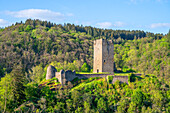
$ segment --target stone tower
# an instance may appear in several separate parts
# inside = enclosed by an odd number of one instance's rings
[[[112,41],[111,40],[109,41],[102,39],[97,39],[99,40],[95,40],[94,43],[94,55],[93,70],[94,73],[103,72],[108,72],[113,73],[114,69],[114,46]]]
[[[54,66],[49,65],[47,69],[46,78],[46,80],[51,79],[56,76],[55,75],[55,74],[57,71]]]

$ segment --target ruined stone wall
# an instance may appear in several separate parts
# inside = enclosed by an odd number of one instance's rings
[[[75,71],[68,70],[66,71],[65,72],[65,77],[66,81],[72,81],[75,77],[76,79],[76,75]]]
[[[60,83],[61,81],[61,73],[60,72],[56,72],[55,74],[55,78],[57,78]]]
[[[85,78],[98,77],[106,77],[111,74],[76,74],[76,78],[77,77],[80,79]]]
[[[75,77],[76,79],[76,74],[74,70],[73,72],[70,70],[66,70],[68,71],[61,70],[60,72],[56,72],[55,75],[55,76],[63,86],[65,84],[69,81],[72,81]]]
[[[116,80],[118,80],[123,83],[124,82],[128,84],[128,76],[113,76],[114,75],[112,74],[76,74],[76,77],[80,78],[78,79],[88,78],[95,77],[99,77],[106,78],[107,80],[107,76],[112,76],[114,77],[113,78],[112,83],[115,83]]]
[[[115,81],[119,80],[120,82],[124,82],[128,84],[128,76],[113,76],[112,84],[113,83],[114,85]]]
[[[53,79],[51,78],[56,77],[61,84],[61,85],[65,85],[68,81],[72,81],[74,78],[78,77],[80,79],[84,78],[99,77],[103,77],[107,78],[107,76],[112,76],[113,76],[113,81],[111,82],[113,83],[117,80],[121,81],[119,82],[124,82],[128,84],[128,76],[114,76],[112,75],[114,74],[76,74],[75,71],[66,70],[68,71],[61,70],[60,72],[56,72],[58,71],[55,69],[56,68],[50,65],[47,69],[46,79],[48,80],[49,79]]]
[[[65,79],[64,81],[65,77],[65,73],[64,70],[60,70],[60,72],[56,72],[55,75],[55,76],[62,85],[65,84]]]
[[[50,65],[47,69],[46,80],[51,79],[54,77],[56,77],[61,84],[61,85],[65,85],[68,81],[72,81],[74,78],[78,77],[80,79],[84,78],[97,77],[103,77],[107,78],[107,76],[112,76],[113,76],[113,81],[111,82],[113,83],[117,80],[121,81],[119,82],[124,82],[128,84],[128,76],[114,76],[112,75],[114,74],[76,74],[75,71],[66,70],[68,71],[61,70],[60,72],[56,72],[58,71],[55,69],[56,68]]]

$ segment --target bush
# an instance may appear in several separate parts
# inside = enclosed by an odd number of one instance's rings
[[[136,75],[131,73],[128,77],[128,82],[131,83],[129,82],[133,82],[137,79],[135,78],[136,76]]]
[[[107,76],[107,79],[109,83],[111,83],[113,79],[113,76]]]
[[[84,63],[81,68],[81,71],[84,72],[89,72],[90,70],[90,68],[87,63]]]
[[[27,26],[25,29],[26,32],[28,32],[32,30],[33,29],[32,26],[28,25]]]
[[[78,81],[79,80],[77,76],[76,78],[75,78],[70,82],[73,83],[74,83]]]

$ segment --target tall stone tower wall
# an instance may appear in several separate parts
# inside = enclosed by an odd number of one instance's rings
[[[101,72],[102,72],[102,39],[98,39],[100,40],[95,40],[94,43],[94,58],[93,67],[93,71],[94,73]]]
[[[112,41],[111,40],[109,41],[103,40],[102,47],[102,65],[103,63],[102,68],[102,72],[108,72],[113,73],[114,69],[113,70],[114,66],[114,46]]]
[[[46,80],[50,79],[56,76],[55,75],[55,74],[57,71],[54,66],[49,65],[47,69],[46,78]]]
[[[108,72],[113,73],[114,67],[114,46],[112,41],[108,41],[103,39],[97,39],[99,40],[95,40],[94,43],[94,56],[93,71],[94,73],[103,72]]]

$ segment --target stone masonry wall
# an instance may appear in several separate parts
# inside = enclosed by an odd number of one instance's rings
[[[111,41],[103,40],[102,47],[102,72],[108,72],[113,73],[113,72],[114,64],[113,66],[114,62],[114,49],[113,42],[110,40]]]
[[[94,54],[93,59],[94,57],[93,66],[93,71],[94,73],[101,72],[102,72],[102,40],[104,39],[97,39],[99,40],[95,40],[94,43]]]
[[[68,70],[66,71],[65,72],[65,77],[66,81],[72,81],[75,77],[76,79],[76,75],[75,71]]]
[[[62,85],[66,83],[65,82],[63,79],[65,79],[65,71],[64,70],[60,70],[60,72],[56,72],[55,75],[55,76]]]
[[[76,78],[77,77],[80,79],[94,77],[106,77],[111,74],[76,74]]]
[[[75,71],[66,70],[68,71],[61,70],[60,72],[56,72],[58,71],[55,69],[56,68],[50,65],[47,69],[46,79],[50,79],[54,77],[56,77],[61,84],[64,85],[69,81],[71,81],[75,78],[78,77],[80,79],[94,77],[103,77],[107,78],[107,76],[112,76],[113,76],[113,81],[111,82],[113,83],[117,80],[121,81],[122,82],[126,82],[128,85],[128,76],[114,76],[112,75],[114,74],[76,74]]]
[[[113,76],[112,84],[113,83],[114,84],[116,80],[118,80],[123,83],[124,82],[128,84],[128,76],[114,76],[111,74],[76,74],[76,76],[80,79],[84,78],[97,77],[107,78],[107,76]]]
[[[114,63],[114,46],[112,41],[111,40],[109,41],[102,39],[97,39],[99,40],[95,40],[94,43],[94,55],[93,70],[94,73],[101,72],[108,72],[113,73]]]
[[[113,83],[114,85],[115,81],[119,80],[120,82],[124,82],[128,84],[128,76],[113,76],[112,84]]]
[[[55,76],[63,86],[65,84],[69,81],[72,81],[75,77],[76,79],[76,75],[75,71],[67,70],[66,71],[62,70],[60,72],[56,72],[55,75]]]

